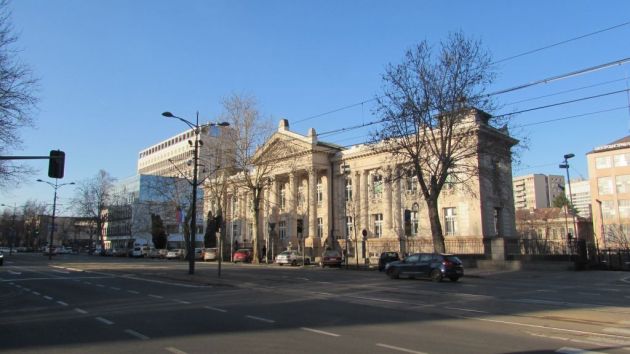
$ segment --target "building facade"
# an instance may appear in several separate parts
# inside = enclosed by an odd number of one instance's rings
[[[590,180],[591,200],[594,229],[597,236],[598,246],[603,248],[614,247],[628,247],[630,231],[630,135],[606,145],[597,147],[587,154],[589,176]]]
[[[571,182],[571,192],[569,195],[569,188],[566,188],[565,191],[567,200],[571,200],[573,202],[573,206],[577,209],[579,216],[584,218],[591,219],[591,197],[590,180],[576,180]]]
[[[274,253],[287,248],[303,249],[311,256],[318,257],[325,247],[339,248],[348,252],[349,258],[368,259],[384,251],[396,250],[402,252],[434,251],[427,210],[417,179],[404,173],[406,165],[390,153],[375,150],[373,146],[359,145],[348,149],[318,140],[315,130],[311,128],[306,136],[290,131],[288,120],[282,120],[277,131],[262,148],[277,146],[279,141],[289,141],[294,151],[278,161],[263,192],[258,234],[262,244]],[[448,252],[484,254],[484,239],[515,236],[515,231],[510,148],[518,142],[502,131],[489,127],[485,113],[473,111],[470,118],[471,128],[479,130],[478,139],[492,139],[497,151],[493,154],[475,156],[479,172],[464,188],[457,185],[445,186],[439,200],[439,211]],[[236,187],[227,193],[226,209],[227,241],[231,246],[250,245],[254,234],[254,217],[249,190]]]
[[[559,195],[563,194],[565,182],[563,176],[557,175],[532,174],[528,175],[513,178],[513,187],[515,206],[516,210],[523,209],[530,209],[547,208],[551,207],[554,199]]]

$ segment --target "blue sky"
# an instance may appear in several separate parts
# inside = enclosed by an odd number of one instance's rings
[[[21,130],[25,149],[12,152],[16,155],[46,155],[51,148],[66,151],[65,182],[82,181],[103,169],[119,179],[135,174],[138,151],[186,129],[182,123],[160,117],[166,110],[192,119],[198,110],[202,121],[215,120],[221,110],[220,99],[234,92],[256,95],[262,112],[276,122],[281,118],[289,119],[292,130],[305,134],[310,126],[321,132],[376,120],[371,102],[314,119],[304,119],[377,96],[386,64],[399,63],[405,50],[424,39],[436,44],[451,32],[460,30],[481,41],[497,60],[630,21],[630,1],[224,1],[159,1],[155,0],[73,1],[20,0],[10,3],[21,57],[40,79],[39,110],[35,116],[37,128]],[[587,177],[586,152],[630,134],[628,94],[618,94],[518,115],[512,120],[517,138],[527,137],[528,147],[520,153],[520,164],[514,166],[514,176],[532,173],[565,174],[557,167],[565,153],[574,153],[570,175]],[[498,77],[492,88],[498,90],[608,62],[630,57],[630,24],[620,28],[497,64]],[[628,88],[629,64],[565,80],[496,96],[500,114]],[[0,203],[20,205],[30,199],[51,202],[53,189],[34,180],[47,177],[47,161],[28,162],[41,171],[18,187],[0,191]],[[367,130],[354,130],[344,134],[328,136],[324,140],[346,145],[365,141]],[[67,207],[74,191],[71,185],[60,190],[60,203]],[[530,124],[613,108],[617,110],[541,124]]]

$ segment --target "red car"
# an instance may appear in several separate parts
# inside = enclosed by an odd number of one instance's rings
[[[253,257],[253,251],[250,249],[239,249],[233,253],[233,262],[244,262],[248,263],[252,261]]]

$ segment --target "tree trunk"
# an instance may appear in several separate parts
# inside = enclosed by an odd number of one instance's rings
[[[253,194],[254,224],[253,237],[252,241],[253,255],[252,263],[257,264],[259,263],[258,250],[259,231],[259,227],[260,219],[259,221],[260,209],[260,196],[261,190],[255,190]]]
[[[433,199],[428,199],[427,202],[428,211],[434,247],[434,251],[438,253],[445,253],[445,245],[443,232],[440,220],[437,198]]]

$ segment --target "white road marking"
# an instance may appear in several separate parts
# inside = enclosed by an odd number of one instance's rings
[[[96,317],[95,319],[107,325],[112,325],[115,323],[111,321],[101,317]]]
[[[309,331],[315,333],[331,336],[335,337],[339,337],[341,335],[333,333],[319,330],[314,329],[305,327],[301,327],[302,330]]]
[[[557,350],[556,349],[556,353],[571,354],[601,354],[601,352],[596,352],[585,350],[584,350],[577,348],[564,347]]]
[[[620,289],[608,288],[600,288],[599,290],[603,291],[616,292],[621,292],[621,290]]]
[[[39,295],[41,294],[39,292],[35,291],[33,291],[32,294],[40,296]]]
[[[469,312],[482,313],[487,313],[489,312],[479,310],[469,309],[464,308],[450,307],[444,307],[447,309],[463,311]]]
[[[613,333],[625,335],[630,335],[630,329],[622,328],[604,328],[603,331],[607,333]]]
[[[93,283],[86,281],[85,280],[84,284],[89,285],[91,285]]]
[[[146,340],[150,339],[149,337],[144,335],[140,333],[130,329],[126,329],[125,332],[137,338],[142,340]]]
[[[224,309],[223,309],[210,306],[204,306],[204,308],[215,311],[226,313],[228,311]]]
[[[158,299],[163,299],[163,296],[151,294],[150,294],[147,296]]]
[[[102,287],[100,288],[106,287],[102,284],[96,284],[97,287]]]
[[[18,288],[22,288],[23,287],[19,284],[14,285]]]
[[[580,295],[591,296],[601,296],[601,294],[600,293],[596,293],[582,292],[578,292],[576,293]]]
[[[132,290],[128,290],[127,292],[133,294],[140,294],[140,292]]]
[[[19,275],[23,274],[21,272],[17,272],[10,270],[8,270],[9,273],[15,275]]]
[[[249,315],[244,316],[246,317],[255,320],[268,323],[275,323],[275,321],[273,320],[260,317]]]
[[[189,354],[185,352],[173,347],[166,347],[165,350],[174,354]]]
[[[88,312],[84,310],[79,308],[75,308],[75,311],[82,314],[87,314]]]
[[[53,300],[53,298],[49,296],[42,296],[46,299],[49,300]]]
[[[51,271],[63,274],[69,274],[71,273],[67,271],[57,270],[53,270]]]
[[[57,303],[63,306],[68,306],[68,304],[62,301],[57,301]]]
[[[174,299],[173,300],[173,301],[181,304],[190,304],[190,302],[182,300]]]
[[[24,288],[22,289],[28,292],[32,291],[31,290],[30,288]]]
[[[110,287],[111,290],[113,290],[117,291],[122,290],[120,288],[116,287]]]
[[[409,353],[420,354],[426,354],[426,353],[404,348],[394,346],[380,343],[377,343],[376,346],[377,346],[398,351]]]

